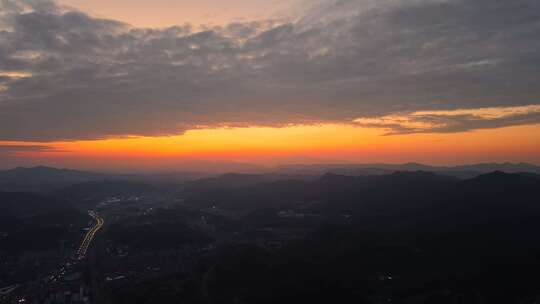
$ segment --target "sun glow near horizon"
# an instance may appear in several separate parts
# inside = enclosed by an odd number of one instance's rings
[[[224,128],[190,130],[181,135],[148,137],[137,136],[94,140],[62,141],[39,143],[3,142],[2,145],[40,145],[48,148],[35,150],[31,149],[16,152],[18,158],[43,162],[59,160],[70,160],[90,166],[98,159],[103,163],[127,163],[139,160],[145,160],[150,168],[172,160],[216,160],[271,164],[281,164],[286,158],[301,156],[307,159],[336,160],[359,162],[386,162],[390,163],[416,161],[434,164],[457,164],[469,161],[526,161],[540,163],[540,124],[453,133],[422,133],[385,136],[386,129],[368,128],[347,124],[321,124],[319,125],[301,125],[278,128],[268,127]],[[296,162],[303,162],[301,158],[294,158]]]

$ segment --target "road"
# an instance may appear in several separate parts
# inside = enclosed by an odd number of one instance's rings
[[[53,273],[48,277],[48,283],[54,283],[62,280],[65,275],[69,270],[71,268],[79,262],[74,260],[81,260],[85,258],[89,247],[93,240],[97,232],[101,229],[104,224],[104,219],[97,214],[96,212],[92,211],[88,211],[88,213],[96,222],[94,226],[86,232],[78,249],[76,253],[73,258],[64,262],[60,267],[60,268]]]
[[[77,258],[79,259],[83,259],[86,255],[88,248],[89,247],[97,232],[101,229],[104,224],[104,219],[97,214],[97,213],[93,211],[88,211],[89,215],[96,221],[96,224],[86,233],[80,246],[78,250],[77,251]]]

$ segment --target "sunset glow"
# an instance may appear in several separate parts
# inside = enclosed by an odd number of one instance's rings
[[[296,126],[281,128],[258,127],[191,130],[182,135],[161,137],[135,137],[82,141],[67,141],[40,143],[0,142],[0,145],[45,145],[49,149],[17,152],[17,157],[28,161],[57,163],[66,160],[79,163],[83,167],[90,167],[97,163],[109,163],[111,168],[120,168],[127,167],[135,161],[152,161],[156,168],[165,169],[167,165],[176,162],[195,160],[213,160],[245,162],[274,165],[282,163],[307,162],[406,162],[412,159],[434,164],[459,164],[465,161],[523,161],[536,162],[540,161],[540,125],[521,126],[446,134],[416,134],[385,136],[385,129],[371,129],[339,124],[324,124],[326,125]]]

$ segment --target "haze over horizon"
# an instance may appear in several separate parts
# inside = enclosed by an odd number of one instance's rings
[[[352,0],[282,1],[236,0],[217,4],[211,1],[137,1],[67,0],[57,1],[9,0],[0,2],[0,168],[42,165],[82,169],[161,171],[191,163],[236,163],[269,166],[296,163],[421,163],[441,165],[499,162],[525,162],[540,165],[540,45],[535,38],[540,35],[540,2],[533,0],[508,1],[472,0]]]

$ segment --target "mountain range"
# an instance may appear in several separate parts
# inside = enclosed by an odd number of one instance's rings
[[[7,170],[0,170],[0,190],[19,191],[56,189],[79,183],[112,180],[120,180],[159,183],[180,183],[202,179],[207,185],[227,183],[231,186],[242,186],[264,181],[288,180],[293,179],[312,180],[328,173],[350,176],[375,175],[386,175],[398,172],[414,172],[418,171],[431,172],[443,175],[466,179],[495,171],[510,173],[527,173],[540,174],[540,167],[532,164],[524,163],[488,163],[454,166],[433,166],[416,163],[408,163],[404,164],[302,164],[281,166],[254,174],[247,175],[230,173],[225,175],[183,171],[154,174],[111,174],[41,166],[28,168],[20,167]]]
[[[416,163],[394,164],[322,164],[302,165],[304,164],[282,166],[278,168],[278,172],[292,174],[321,174],[330,173],[346,175],[382,175],[402,171],[420,171],[433,172],[444,175],[454,176],[460,178],[471,178],[483,174],[498,171],[509,173],[521,173],[526,172],[540,174],[540,167],[529,163],[510,163],[486,163],[452,166],[433,166]]]

